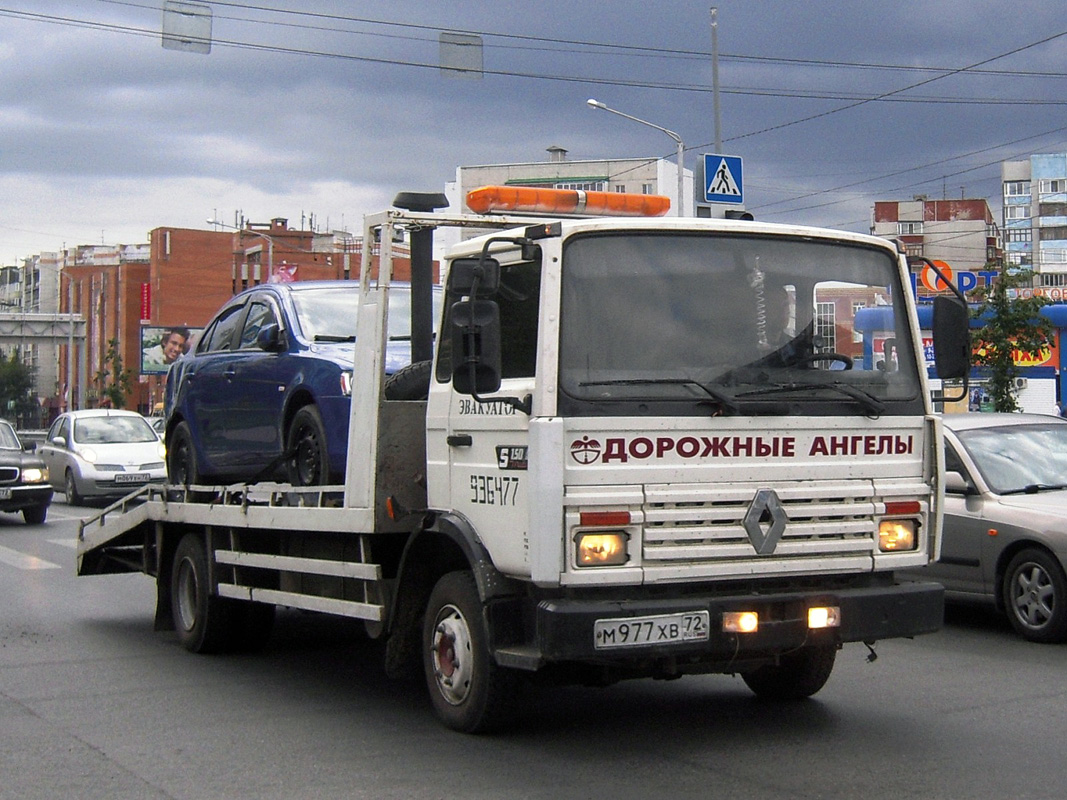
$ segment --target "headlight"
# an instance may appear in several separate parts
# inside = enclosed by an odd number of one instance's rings
[[[90,463],[95,463],[97,459],[97,455],[95,451],[90,448],[81,448],[75,452],[84,460]]]
[[[576,538],[576,557],[577,565],[581,567],[598,566],[616,566],[625,564],[628,558],[626,544],[628,537],[624,531],[612,531],[614,532],[579,533]]]
[[[352,382],[352,378],[353,374],[352,371],[343,371],[340,375],[340,388],[343,396],[347,397],[351,396]]]
[[[47,468],[31,467],[22,470],[22,480],[26,483],[40,483],[48,480],[48,473]]]
[[[916,521],[911,519],[889,519],[880,521],[879,530],[879,550],[883,552],[892,552],[912,550],[917,547],[916,530]]]
[[[164,443],[160,442],[157,448],[158,455],[161,459],[165,460],[166,456],[166,448]]]

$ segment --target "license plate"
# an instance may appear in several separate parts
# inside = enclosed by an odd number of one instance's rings
[[[150,477],[149,473],[120,473],[115,476],[116,483],[144,483],[149,481]]]
[[[679,643],[709,640],[709,611],[695,611],[675,614],[627,618],[597,620],[594,625],[594,636],[596,649]]]
[[[6,487],[4,488],[0,488],[0,500],[6,500],[11,499],[12,495],[12,490]]]

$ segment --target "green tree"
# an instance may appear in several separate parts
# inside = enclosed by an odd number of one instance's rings
[[[34,370],[19,360],[16,352],[13,351],[8,358],[0,358],[0,415],[17,420],[30,417],[38,410],[34,389]]]
[[[1018,410],[1013,379],[1019,376],[1020,369],[1016,362],[1018,356],[1035,357],[1048,348],[1052,333],[1052,325],[1039,313],[1041,308],[1050,302],[1046,297],[1035,295],[1021,296],[1019,290],[1031,286],[1032,272],[1020,271],[1014,274],[1002,270],[992,286],[978,293],[981,301],[973,311],[974,316],[983,320],[985,325],[976,331],[974,364],[987,368],[989,376],[989,391],[996,411],[1012,412]],[[996,268],[988,264],[986,269]]]
[[[105,368],[96,374],[95,378],[100,398],[114,408],[124,408],[128,394],[133,390],[133,369],[124,369],[118,339],[111,339],[108,343],[108,349],[105,355]]]

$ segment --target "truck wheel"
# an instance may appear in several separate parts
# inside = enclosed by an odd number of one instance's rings
[[[233,631],[233,607],[226,599],[212,595],[208,578],[208,565],[206,548],[202,538],[195,534],[187,534],[180,541],[175,551],[171,576],[171,603],[174,622],[180,643],[188,651],[198,653],[218,653],[226,647]]]
[[[43,524],[46,519],[48,509],[48,505],[39,505],[25,508],[22,511],[25,523],[31,525],[36,525]]]
[[[756,695],[773,700],[799,700],[812,696],[822,688],[830,677],[836,657],[837,645],[806,645],[796,651],[781,656],[777,665],[767,665],[742,675],[743,680]]]
[[[67,504],[73,506],[81,506],[84,500],[78,491],[75,479],[72,470],[68,469],[65,474],[65,491]]]
[[[423,658],[425,675],[434,711],[446,726],[459,732],[480,733],[499,728],[511,718],[518,682],[515,673],[496,664],[488,648],[488,639],[482,606],[473,577],[468,571],[447,573],[436,584],[429,599],[423,625]]]
[[[1006,569],[1002,587],[1004,606],[1011,624],[1018,634],[1031,641],[1046,643],[1063,641],[1067,636],[1067,579],[1062,568],[1056,559],[1043,550],[1031,548],[1022,551],[1013,558]]]
[[[182,421],[176,427],[170,436],[167,448],[167,473],[169,482],[176,485],[184,486],[195,485],[201,483],[194,453],[190,428],[187,422]]]
[[[328,484],[330,475],[327,445],[327,436],[320,414],[313,404],[301,408],[297,411],[290,426],[286,441],[286,451],[291,454],[286,463],[288,482],[298,486],[310,486]]]

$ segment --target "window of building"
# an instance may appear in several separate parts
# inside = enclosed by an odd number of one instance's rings
[[[1041,251],[1041,261],[1045,264],[1067,264],[1067,249],[1046,249]]]
[[[1067,240],[1067,226],[1059,225],[1055,226],[1041,226],[1041,238],[1043,241],[1062,240]]]
[[[1028,242],[1032,241],[1032,233],[1030,228],[1013,228],[1009,227],[1006,231],[1006,240],[1009,242]]]
[[[643,183],[641,186],[641,193],[646,195],[653,194],[653,185],[650,183]]]
[[[1006,263],[1010,266],[1029,269],[1031,265],[1031,254],[1027,252],[1010,252],[1006,254]]]
[[[919,221],[917,222],[898,222],[898,234],[903,235],[917,235],[923,233],[923,222]]]
[[[817,352],[831,352],[836,351],[835,305],[831,302],[817,302],[816,306],[814,324],[815,322],[814,332],[817,344],[816,348]]]
[[[1039,192],[1043,194],[1067,192],[1067,179],[1050,179],[1039,181]]]
[[[556,188],[561,189],[577,190],[582,191],[605,191],[605,183],[602,181],[590,181],[588,182],[564,182],[556,184]]]
[[[1005,218],[1009,220],[1016,219],[1025,219],[1030,217],[1030,207],[1027,205],[1011,205],[1005,207]]]
[[[908,257],[920,257],[924,255],[924,243],[905,243],[905,252]]]
[[[1067,216],[1067,203],[1061,202],[1043,202],[1039,204],[1039,212],[1040,216]]]
[[[616,184],[613,190],[619,193],[622,193],[626,192],[626,186],[623,184]]]
[[[1040,273],[1041,286],[1052,288],[1061,288],[1067,285],[1067,275],[1063,274],[1049,273]]]
[[[1004,197],[1015,196],[1028,196],[1031,192],[1031,186],[1030,181],[1013,181],[1004,183]]]

